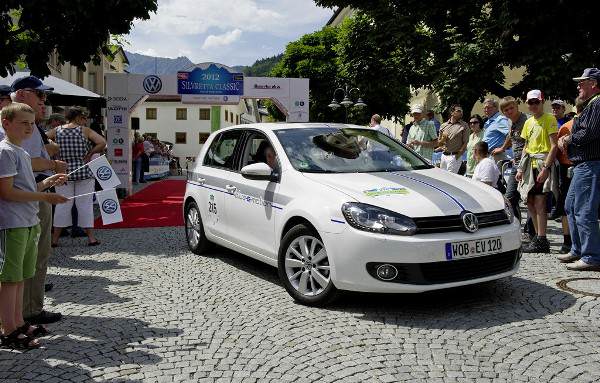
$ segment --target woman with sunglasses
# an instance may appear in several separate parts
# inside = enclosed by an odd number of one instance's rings
[[[88,118],[84,110],[79,107],[73,107],[68,112],[66,116],[68,124],[52,129],[47,133],[48,137],[55,140],[60,148],[59,155],[62,160],[67,162],[69,175],[67,184],[55,188],[58,194],[68,197],[84,195],[80,197],[74,198],[56,208],[54,219],[54,230],[52,238],[52,246],[56,247],[63,228],[73,225],[71,212],[74,202],[77,208],[78,227],[83,227],[88,237],[88,246],[94,246],[101,243],[94,237],[93,226],[93,195],[95,184],[95,179],[88,167],[81,167],[91,160],[93,155],[102,153],[107,145],[104,138],[86,126]],[[95,145],[90,148],[90,141]]]
[[[467,166],[466,175],[471,178],[477,165],[477,160],[475,159],[474,152],[475,145],[479,142],[482,141],[484,133],[483,128],[483,120],[481,116],[477,114],[474,115],[469,118],[469,127],[471,131],[469,136],[469,140],[467,146]]]

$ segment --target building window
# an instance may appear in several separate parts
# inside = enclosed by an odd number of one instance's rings
[[[175,135],[175,143],[178,144],[186,144],[186,132],[176,132]]]
[[[84,83],[83,79],[84,77],[84,73],[82,70],[78,69],[76,71],[76,85],[81,86],[79,87],[84,87]]]
[[[144,135],[149,136],[155,139],[157,139],[158,138],[157,133],[144,133]]]
[[[146,119],[149,120],[156,120],[157,118],[157,108],[146,108]]]
[[[199,119],[202,120],[210,120],[210,109],[206,108],[200,108],[199,111]]]
[[[234,112],[230,112],[230,122],[233,123],[234,122],[233,113]]]
[[[225,110],[225,121],[228,121],[228,112],[229,111]]]
[[[211,133],[204,133],[200,132],[199,135],[199,144],[201,144],[201,145],[205,143],[210,134]]]
[[[176,120],[187,120],[187,108],[176,108]]]
[[[239,115],[236,114],[236,125],[239,125]]]

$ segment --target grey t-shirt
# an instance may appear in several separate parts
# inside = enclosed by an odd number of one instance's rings
[[[13,177],[13,187],[24,191],[37,192],[37,187],[31,164],[31,159],[27,152],[22,148],[10,143],[5,139],[0,142],[0,178]],[[30,227],[39,223],[38,215],[38,202],[33,201],[29,202],[19,202],[7,201],[0,198],[0,229]]]

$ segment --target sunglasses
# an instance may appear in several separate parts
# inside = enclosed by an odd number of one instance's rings
[[[541,101],[539,100],[528,100],[527,103],[529,105],[537,105],[541,103]]]

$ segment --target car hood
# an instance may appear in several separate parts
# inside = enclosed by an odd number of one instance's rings
[[[483,183],[439,169],[435,168],[426,170],[412,171],[368,173],[343,173],[333,174],[303,173],[305,177],[344,193],[357,201],[377,206],[412,217],[429,217],[434,216],[457,215],[465,210],[477,213],[504,209],[504,200],[501,194],[495,189]]]

